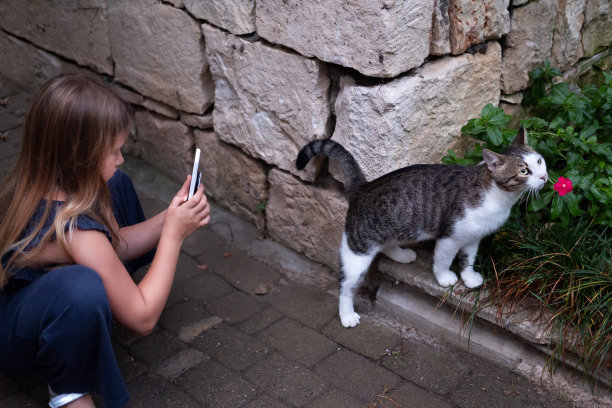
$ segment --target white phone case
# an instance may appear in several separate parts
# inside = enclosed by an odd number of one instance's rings
[[[200,183],[200,177],[201,175],[198,170],[199,168],[199,162],[201,150],[197,147],[195,154],[194,162],[192,171],[192,175],[190,185],[188,199],[189,199],[194,195],[198,188]]]

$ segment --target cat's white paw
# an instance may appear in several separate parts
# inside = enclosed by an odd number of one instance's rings
[[[483,284],[483,278],[481,274],[477,272],[473,271],[464,271],[461,273],[461,277],[463,281],[463,282],[467,288],[474,288],[479,286]]]
[[[439,273],[435,274],[436,279],[441,287],[448,287],[456,284],[458,281],[456,274],[449,270],[449,271]]]
[[[341,313],[340,316],[341,321],[342,325],[346,328],[349,328],[354,327],[358,325],[360,321],[360,315],[353,311],[354,312],[349,312]]]

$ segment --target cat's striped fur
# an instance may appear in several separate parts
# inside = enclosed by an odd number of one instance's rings
[[[457,254],[462,268],[461,277],[466,287],[476,287],[482,284],[482,276],[472,268],[480,239],[498,229],[506,220],[512,206],[524,191],[541,189],[547,179],[546,166],[542,157],[527,145],[526,132],[521,128],[513,145],[500,154],[484,149],[482,163],[471,166],[436,164],[420,164],[399,169],[368,183],[355,159],[343,146],[332,140],[314,140],[302,148],[296,160],[297,169],[303,169],[314,155],[324,154],[338,162],[343,173],[349,205],[340,252],[341,260],[339,314],[344,327],[353,327],[359,323],[359,315],[354,311],[353,302],[354,293],[377,253],[382,252],[395,261],[407,263],[416,260],[415,252],[400,245],[433,239],[437,240],[434,255],[434,275],[441,286],[455,285],[459,278],[448,269]]]

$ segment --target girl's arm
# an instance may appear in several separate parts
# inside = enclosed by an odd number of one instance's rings
[[[155,216],[140,223],[134,225],[123,227],[119,229],[119,234],[121,241],[118,251],[119,258],[123,260],[133,260],[145,254],[154,248],[159,242],[167,210],[164,210]]]
[[[201,187],[191,200],[184,202],[188,186],[187,182],[173,200],[167,211],[161,232],[157,251],[152,264],[145,276],[137,286],[118,257],[105,235],[98,231],[76,230],[68,243],[75,263],[87,266],[97,271],[101,277],[106,290],[113,316],[119,323],[141,335],[147,335],[153,330],[164,308],[173,282],[176,265],[183,240],[198,228],[206,225],[209,221],[209,205]]]

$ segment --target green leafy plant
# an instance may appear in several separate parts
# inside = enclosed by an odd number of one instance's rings
[[[487,302],[497,304],[499,309],[522,302],[535,303],[548,312],[550,333],[549,348],[553,357],[566,357],[570,353],[594,379],[605,364],[610,365],[610,350],[612,346],[612,162],[612,73],[604,73],[605,83],[602,87],[574,88],[563,82],[554,82],[561,73],[547,63],[529,74],[533,84],[525,94],[523,102],[530,116],[519,121],[527,130],[530,144],[545,157],[550,180],[540,192],[514,208],[509,220],[496,235],[483,241],[476,265],[485,276],[490,293],[489,297],[480,301],[480,306]],[[461,130],[479,142],[461,158],[451,150],[442,161],[465,165],[481,162],[483,148],[499,152],[511,143],[516,135],[516,129],[509,129],[512,118],[501,109],[489,104],[484,107],[479,118],[470,119]]]

